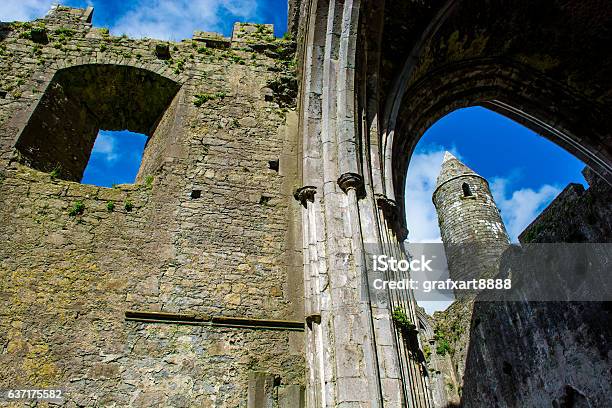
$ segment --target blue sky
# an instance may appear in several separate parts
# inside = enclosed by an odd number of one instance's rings
[[[508,118],[481,107],[473,107],[455,111],[436,122],[424,135],[417,146],[408,170],[406,194],[406,211],[410,242],[439,242],[440,237],[435,210],[431,198],[445,149],[450,151],[467,165],[488,180],[495,200],[500,209],[511,239],[515,242],[518,235],[550,202],[569,182],[586,183],[581,174],[584,164],[560,147]]]
[[[83,176],[82,183],[98,185],[99,186],[110,187],[114,184],[120,184],[133,183],[140,166],[147,136],[140,134],[127,131],[100,131],[96,140],[87,166]]]
[[[132,37],[146,37],[179,41],[186,38],[190,38],[195,30],[220,32],[227,36],[231,35],[232,26],[235,21],[259,23],[271,23],[275,25],[275,35],[282,36],[286,30],[287,8],[287,0],[117,0],[62,0],[60,4],[73,7],[94,6],[93,26],[108,27],[113,35],[127,34]],[[0,21],[23,21],[43,17],[56,0],[6,0],[0,3]]]

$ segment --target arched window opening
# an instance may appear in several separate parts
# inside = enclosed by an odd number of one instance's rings
[[[133,182],[135,174],[133,168],[138,166],[138,179],[151,174],[160,162],[160,155],[170,142],[170,120],[165,119],[173,115],[174,109],[169,110],[181,85],[154,72],[135,67],[105,64],[88,64],[61,69],[56,72],[20,134],[15,146],[21,162],[37,170],[52,173],[54,177],[66,180],[107,186],[117,183]],[[100,180],[94,176],[96,169],[106,175],[117,172],[118,180]],[[117,164],[122,154],[130,163],[114,169],[110,164]],[[153,145],[150,153],[145,153],[142,161],[144,145]],[[120,138],[108,132],[123,133]],[[129,167],[130,171],[124,174],[119,173]],[[106,159],[105,167],[101,165],[101,159]]]
[[[562,148],[515,121],[483,107],[469,107],[456,110],[438,120],[421,137],[411,157],[405,182],[404,199],[409,243],[437,243],[444,239],[465,242],[478,241],[478,236],[453,236],[461,232],[468,235],[482,230],[482,225],[494,225],[491,218],[478,219],[480,206],[494,206],[501,210],[501,218],[511,242],[517,242],[520,235],[530,231],[540,231],[540,227],[530,225],[570,183],[581,183],[585,189],[589,187],[581,173],[586,165]],[[419,302],[428,313],[446,309],[453,299]],[[479,198],[468,202],[460,208],[457,204],[457,198]],[[465,228],[468,223],[474,223],[479,228]],[[441,223],[448,235],[444,237],[440,228]],[[437,190],[437,204],[431,200]],[[494,226],[495,231],[503,231],[502,226]],[[442,178],[444,165],[448,171]]]

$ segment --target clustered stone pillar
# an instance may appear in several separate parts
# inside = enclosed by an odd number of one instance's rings
[[[312,407],[397,407],[404,406],[427,407],[429,399],[421,365],[416,362],[414,353],[391,321],[391,307],[401,305],[415,322],[414,298],[391,299],[389,293],[372,298],[367,279],[373,271],[368,270],[367,259],[372,251],[399,257],[405,256],[400,243],[406,237],[399,227],[397,211],[379,208],[374,193],[385,190],[380,177],[373,179],[371,173],[381,174],[381,169],[371,168],[361,159],[362,149],[377,149],[376,142],[371,146],[365,141],[378,139],[375,128],[370,138],[362,134],[356,89],[359,85],[355,73],[360,1],[315,0],[309,3],[309,19],[305,24],[300,106],[302,147],[302,187],[296,190],[295,197],[302,205],[307,352],[307,406]]]
[[[380,233],[386,226],[380,227],[379,212],[372,192],[372,181],[364,178],[357,150],[356,119],[354,101],[354,44],[356,33],[354,28],[348,29],[358,16],[358,2],[332,3],[321,1],[311,5],[322,8],[322,17],[310,22],[309,33],[311,40],[305,51],[305,77],[302,87],[303,182],[305,186],[296,191],[296,199],[302,203],[304,264],[308,375],[307,404],[311,407],[357,406],[380,407],[404,406],[410,396],[411,381],[421,382],[422,373],[411,363],[409,353],[400,351],[403,347],[390,319],[391,310],[387,300],[372,302],[367,284],[366,246],[383,249]],[[394,253],[399,256],[399,242],[394,235],[389,246],[398,249]]]

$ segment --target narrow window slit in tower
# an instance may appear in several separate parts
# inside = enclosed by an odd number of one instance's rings
[[[192,190],[190,196],[193,199],[197,199],[201,197],[201,190]]]
[[[473,195],[469,186],[467,183],[463,183],[462,186],[462,188],[464,196],[465,197],[473,196]]]

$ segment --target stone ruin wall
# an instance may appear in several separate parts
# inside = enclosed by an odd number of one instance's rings
[[[303,333],[298,331],[126,321],[126,310],[193,314],[206,321],[218,316],[302,322],[300,228],[293,221],[298,204],[290,198],[296,182],[296,115],[291,101],[293,77],[292,42],[273,38],[270,25],[236,25],[233,40],[205,33],[195,39],[175,42],[117,37],[91,25],[91,10],[58,7],[38,22],[2,24],[0,28],[0,145],[0,348],[0,387],[65,387],[68,406],[205,406],[226,407],[253,406],[266,399],[287,407],[299,404],[304,378]],[[95,64],[116,65],[152,71],[180,85],[148,144],[136,184],[106,188],[63,180],[62,175],[27,167],[12,147],[58,68]],[[39,27],[45,31],[46,41],[38,41]],[[130,91],[118,95],[130,98]]]
[[[584,242],[595,242],[604,243],[612,241],[612,187],[604,180],[595,174],[589,167],[585,167],[582,172],[589,186],[586,190],[581,184],[572,183],[567,186],[550,204],[519,236],[519,242],[524,243],[569,242],[575,243]]]
[[[609,324],[611,316],[609,304],[600,302],[501,302],[479,301],[475,302],[455,301],[447,310],[435,313],[432,322],[434,334],[428,338],[431,355],[428,360],[432,380],[445,381],[445,394],[439,392],[438,400],[449,406],[459,406],[470,407],[494,406],[507,407],[521,406],[586,407],[607,407],[612,391],[610,384],[608,341],[611,334]],[[610,242],[611,187],[587,168],[583,172],[590,186],[586,191],[581,185],[571,184],[518,236],[521,243],[566,242]],[[449,343],[450,349],[439,348],[444,340]]]

